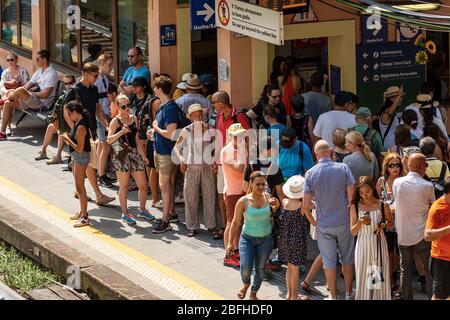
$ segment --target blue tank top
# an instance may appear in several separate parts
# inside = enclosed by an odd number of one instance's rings
[[[268,202],[264,208],[255,208],[251,206],[249,201],[247,197],[245,197],[245,201],[247,205],[247,209],[243,212],[244,218],[243,233],[249,236],[256,237],[264,237],[272,233],[272,226],[270,218],[271,211],[270,210],[270,206]]]
[[[291,177],[299,174],[304,175],[303,159],[300,159],[300,148],[303,147],[300,141],[296,141],[295,145],[291,148],[280,148],[279,159],[279,166],[282,172],[283,177],[287,180]]]

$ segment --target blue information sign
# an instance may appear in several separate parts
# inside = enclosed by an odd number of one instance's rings
[[[215,22],[215,0],[196,0],[190,2],[191,28],[192,31],[201,30],[212,29],[216,27]]]
[[[160,36],[161,44],[160,42],[161,47],[174,46],[176,45],[176,25],[162,25],[160,28]]]
[[[337,95],[341,89],[341,68],[337,66],[333,65],[330,65],[330,74],[331,94],[333,95]]]
[[[378,44],[387,42],[388,38],[388,25],[386,20],[382,18],[375,21],[371,21],[369,16],[365,15],[361,15],[361,44]]]

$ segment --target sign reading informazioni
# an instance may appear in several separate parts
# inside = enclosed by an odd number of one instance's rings
[[[283,13],[261,7],[236,0],[216,0],[216,26],[225,29],[255,38],[260,40],[278,45],[284,45],[283,17]]]

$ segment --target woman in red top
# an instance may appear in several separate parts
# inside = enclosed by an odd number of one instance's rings
[[[295,64],[295,57],[287,57],[282,66],[283,73],[278,78],[279,86],[282,92],[282,101],[286,108],[287,115],[292,115],[293,113],[291,101],[292,97],[297,94],[300,94],[303,88],[302,81],[300,77],[297,72]]]

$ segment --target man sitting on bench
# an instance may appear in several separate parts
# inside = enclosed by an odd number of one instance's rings
[[[50,53],[46,50],[40,50],[38,54],[36,61],[39,68],[34,74],[28,83],[24,86],[11,91],[6,94],[6,100],[4,105],[4,109],[0,133],[0,140],[6,140],[6,136],[5,132],[8,124],[11,120],[14,110],[22,109],[23,110],[31,109],[37,111],[44,107],[48,107],[52,104],[59,79],[58,75],[54,68],[49,65],[50,59]],[[37,85],[40,90],[37,92],[31,92],[30,90]]]

